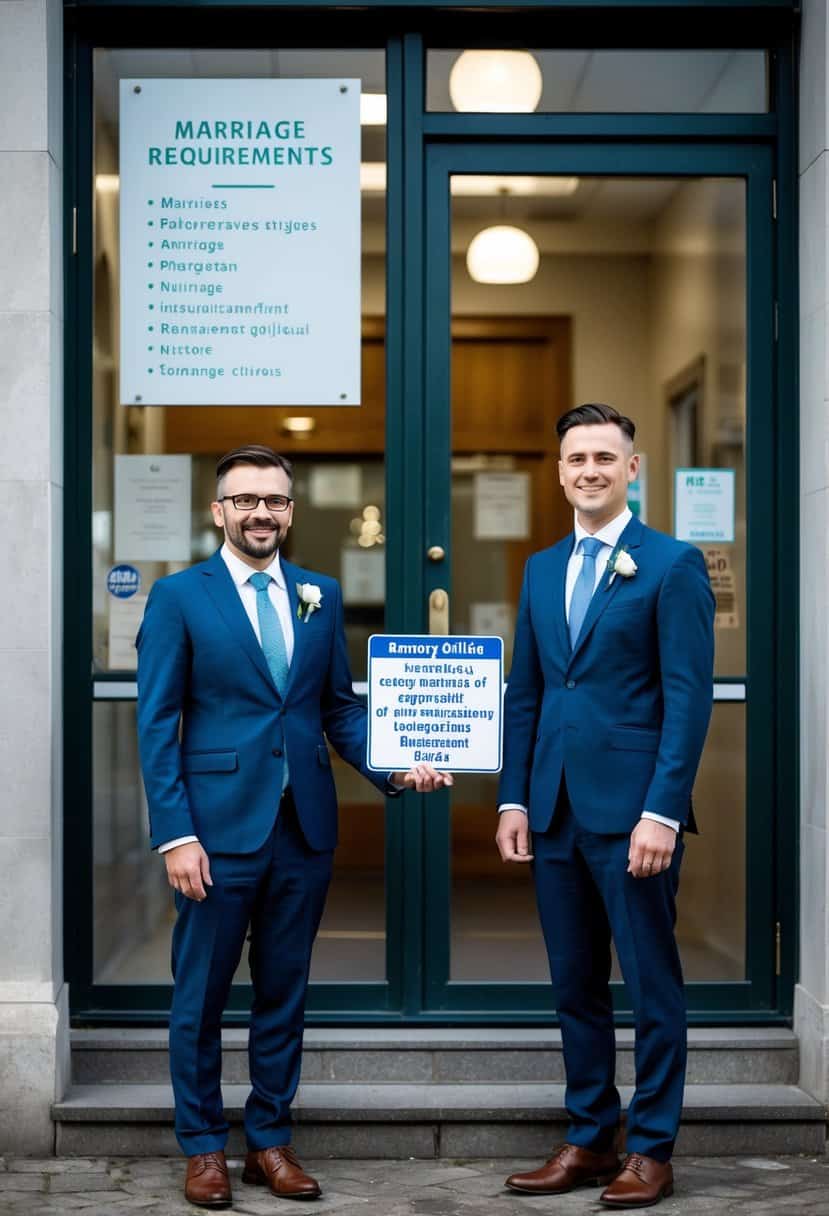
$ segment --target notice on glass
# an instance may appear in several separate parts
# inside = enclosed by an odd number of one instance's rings
[[[115,460],[115,561],[189,561],[191,557],[191,457],[186,455],[168,456],[116,455]]]
[[[735,574],[728,549],[711,547],[704,550],[705,558],[711,587],[715,597],[715,629],[738,629],[740,625],[737,600]]]
[[[678,539],[696,544],[734,543],[735,534],[735,471],[728,469],[697,469],[681,468],[675,470],[675,534]]]
[[[350,548],[343,549],[341,555],[341,584],[344,603],[351,605],[382,605],[385,600],[385,557],[383,549],[375,547],[370,549]]]
[[[361,324],[360,269],[360,81],[351,79],[190,79],[122,79],[120,90],[121,403],[149,405],[359,405]]]
[[[377,771],[400,771],[422,762],[453,772],[499,772],[502,752],[503,643],[501,638],[418,635],[373,635],[368,642],[368,767]]]
[[[362,469],[360,465],[343,465],[329,464],[312,466],[309,477],[309,494],[310,504],[316,508],[358,508],[362,500]]]
[[[135,647],[135,640],[143,618],[147,596],[142,594],[138,594],[128,599],[110,599],[109,605],[108,659],[110,670],[119,670],[134,671],[137,667],[137,653]]]
[[[474,530],[475,539],[482,540],[496,539],[513,540],[527,539],[530,534],[530,480],[528,472],[483,472],[475,475],[474,492],[475,515]]]

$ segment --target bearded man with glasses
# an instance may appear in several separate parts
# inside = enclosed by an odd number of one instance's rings
[[[248,1151],[242,1181],[267,1187],[280,1198],[318,1198],[320,1185],[304,1171],[291,1146],[290,1108],[299,1080],[305,999],[312,948],[322,914],[337,837],[337,802],[326,737],[345,760],[385,793],[396,796],[406,785],[425,793],[453,781],[425,764],[384,777],[366,769],[366,710],[353,694],[344,633],[342,595],[335,579],[299,568],[279,555],[293,519],[291,463],[267,447],[250,445],[228,453],[218,461],[213,523],[224,531],[224,545],[207,561],[158,581],[151,590],[138,639],[138,725],[141,762],[150,813],[151,845],[163,854],[177,909],[172,950],[174,989],[170,1020],[170,1061],[176,1109],[176,1136],[188,1162],[184,1196],[196,1205],[211,1208],[230,1207],[232,1195],[224,1152],[228,1131],[221,1098],[221,1017],[249,930],[253,998],[249,1051],[251,1086],[244,1119]]]

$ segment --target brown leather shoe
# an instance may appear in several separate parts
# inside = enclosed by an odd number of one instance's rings
[[[218,1209],[229,1208],[232,1203],[232,1195],[225,1155],[221,1149],[210,1153],[196,1155],[188,1158],[185,1188],[185,1197],[189,1202],[205,1208]]]
[[[278,1145],[259,1151],[248,1151],[241,1180],[247,1184],[268,1186],[274,1196],[283,1198],[312,1199],[319,1198],[322,1192],[318,1182],[304,1171],[291,1145]]]
[[[530,1194],[563,1194],[579,1186],[604,1185],[615,1177],[619,1169],[619,1160],[615,1150],[599,1153],[566,1142],[543,1166],[534,1171],[522,1174],[514,1174],[506,1179],[505,1185],[512,1190]]]
[[[670,1162],[662,1163],[651,1157],[633,1153],[627,1156],[621,1171],[600,1197],[600,1202],[608,1207],[620,1209],[652,1206],[673,1194],[673,1174]]]

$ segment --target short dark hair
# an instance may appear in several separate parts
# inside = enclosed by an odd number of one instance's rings
[[[585,403],[571,409],[564,413],[557,421],[556,428],[560,443],[568,431],[576,426],[615,423],[629,439],[633,442],[635,438],[635,424],[631,419],[623,415],[610,405],[599,403]]]
[[[267,446],[256,444],[248,444],[229,451],[218,460],[216,467],[216,473],[217,485],[221,485],[222,480],[231,469],[239,465],[251,465],[263,468],[271,467],[281,469],[287,474],[289,480],[293,481],[293,468],[290,461]]]

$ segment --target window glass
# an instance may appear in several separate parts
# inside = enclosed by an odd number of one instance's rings
[[[107,696],[106,677],[117,675],[128,690],[136,667],[134,641],[144,603],[155,580],[211,555],[222,541],[210,514],[216,458],[244,442],[267,443],[295,463],[295,521],[284,551],[287,559],[341,579],[349,654],[357,692],[364,689],[367,635],[383,629],[385,590],[385,53],[381,50],[328,50],[306,49],[212,50],[197,49],[98,49],[94,59],[95,215],[94,219],[93,480],[93,661],[99,697]],[[251,407],[228,404],[207,406],[119,405],[119,81],[134,78],[355,78],[361,80],[362,284],[362,407]],[[116,983],[163,982],[169,980],[169,931],[172,906],[161,860],[148,852],[145,807],[135,739],[135,706],[130,702],[98,701],[94,716],[95,973],[97,980]],[[314,978],[383,979],[385,972],[384,836],[381,797],[346,766],[335,762],[340,799],[341,837],[331,895],[314,964]],[[138,593],[126,596],[114,575],[116,518],[115,466],[121,456],[178,457],[190,469],[190,552],[175,559],[129,562],[141,578]],[[371,819],[370,848],[361,828]]]
[[[525,50],[429,50],[427,62],[427,110],[452,112],[669,113],[762,113],[768,110],[767,54],[757,50]]]

